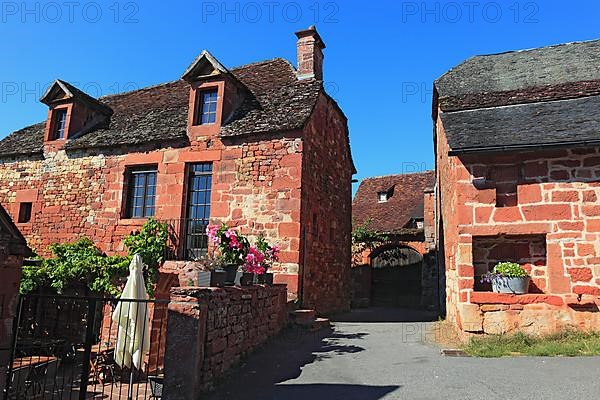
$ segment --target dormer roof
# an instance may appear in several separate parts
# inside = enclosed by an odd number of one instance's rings
[[[181,79],[190,82],[213,77],[224,74],[230,74],[230,71],[225,67],[208,51],[204,50],[188,67],[182,75]]]
[[[40,100],[43,103],[50,107],[57,104],[73,101],[76,101],[84,105],[92,110],[98,111],[107,115],[111,115],[112,111],[109,107],[103,104],[98,100],[92,97],[65,81],[57,79],[47,90]]]

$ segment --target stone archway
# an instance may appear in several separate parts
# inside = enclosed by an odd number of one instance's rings
[[[413,248],[402,244],[388,244],[373,251],[370,256],[371,274],[371,304],[375,306],[386,306],[420,308],[422,304],[422,290],[423,258],[422,254]]]

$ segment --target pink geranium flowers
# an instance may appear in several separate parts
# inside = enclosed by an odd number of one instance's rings
[[[227,264],[242,265],[244,272],[260,275],[265,274],[271,265],[279,260],[279,254],[280,250],[278,246],[271,246],[261,234],[254,245],[250,245],[248,239],[234,229],[230,228],[224,224],[220,227],[214,226],[208,226],[206,230],[209,242],[213,244],[220,252],[220,256],[223,262]]]

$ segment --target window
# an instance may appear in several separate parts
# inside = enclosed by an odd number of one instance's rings
[[[379,192],[378,195],[378,201],[379,203],[383,203],[388,201],[388,192]]]
[[[424,221],[416,221],[416,225],[417,229],[423,229],[424,227]]]
[[[30,202],[29,202],[20,203],[18,218],[18,223],[28,223],[31,221],[32,211],[32,203]]]
[[[210,205],[212,182],[212,163],[198,163],[189,165],[188,197],[186,230],[185,251],[187,259],[197,259],[207,254],[208,246],[208,240],[206,232],[210,217]]]
[[[127,199],[126,218],[146,218],[155,216],[155,209],[156,187],[157,171],[157,167],[142,167],[128,170],[128,186]]]
[[[58,140],[65,139],[65,131],[67,119],[67,110],[65,109],[54,110],[53,117],[53,124],[51,133],[50,140]]]
[[[212,124],[216,123],[217,111],[217,98],[218,93],[217,89],[213,89],[215,90],[201,91],[198,93],[197,104],[196,121],[196,125],[205,125]]]

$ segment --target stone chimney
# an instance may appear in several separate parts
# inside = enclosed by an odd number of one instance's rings
[[[319,80],[323,80],[323,58],[324,60],[323,50],[326,47],[314,25],[307,29],[296,32],[296,36],[298,37],[297,46],[298,68],[298,79],[308,79],[313,78]]]

